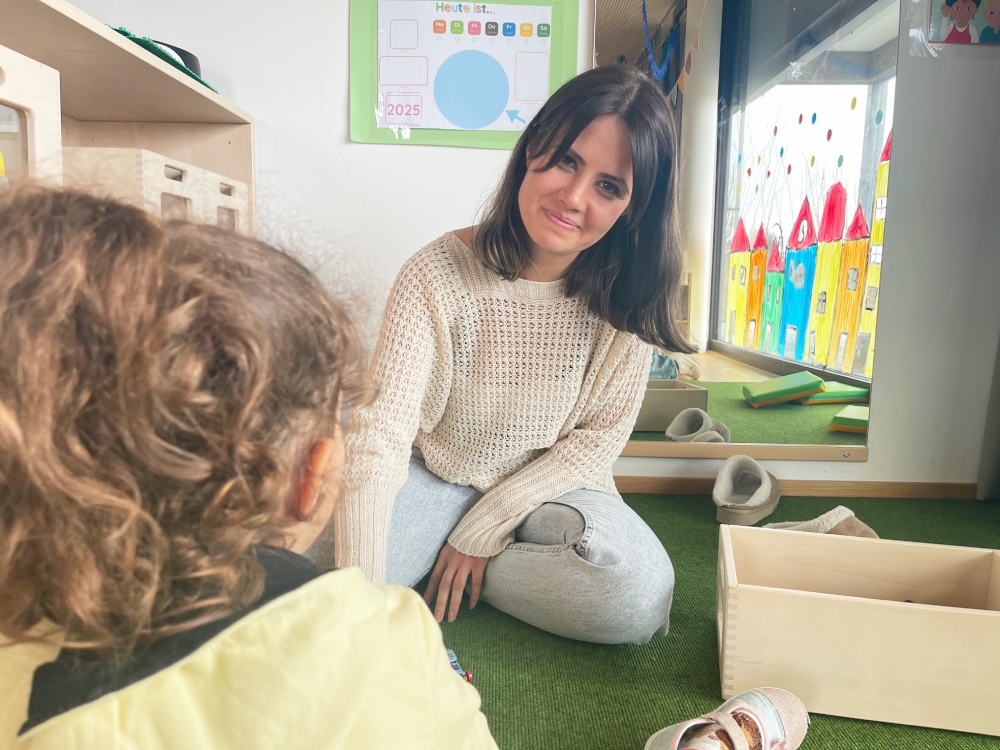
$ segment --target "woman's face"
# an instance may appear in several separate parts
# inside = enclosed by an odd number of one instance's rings
[[[542,154],[528,161],[528,170],[519,189],[518,207],[529,238],[529,251],[532,264],[522,272],[522,277],[542,281],[560,279],[578,255],[593,245],[605,235],[629,206],[633,180],[630,135],[624,123],[617,116],[607,115],[595,119],[580,134],[564,157],[550,169],[540,171],[548,155]]]

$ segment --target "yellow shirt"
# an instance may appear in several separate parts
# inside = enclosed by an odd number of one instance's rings
[[[52,718],[19,737],[15,736],[25,717],[33,669],[56,655],[56,649],[24,644],[0,651],[0,747],[15,750],[64,750],[68,748],[98,748],[105,750],[180,748],[276,748],[283,750],[403,748],[495,748],[476,690],[457,675],[448,664],[440,630],[422,600],[414,591],[396,586],[376,586],[365,581],[357,568],[328,573],[252,612],[178,662],[145,679]]]

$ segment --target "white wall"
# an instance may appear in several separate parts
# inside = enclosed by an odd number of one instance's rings
[[[100,21],[184,48],[200,58],[203,78],[222,94],[254,117],[258,232],[264,237],[310,256],[329,285],[361,292],[377,317],[391,281],[406,258],[445,230],[470,225],[483,198],[489,194],[508,153],[494,150],[356,144],[349,141],[348,0],[286,0],[276,3],[229,0],[175,0],[158,4],[131,0],[74,0],[73,4]],[[582,22],[591,23],[592,15],[583,14]]]
[[[942,482],[975,482],[996,345],[1000,331],[1000,254],[995,207],[1000,184],[995,155],[969,145],[1000,128],[1000,100],[995,99],[997,50],[981,49],[934,59],[910,56],[904,47],[898,63],[895,124],[868,463],[771,462],[767,467],[782,479]],[[204,77],[226,97],[255,116],[259,227],[264,235],[307,250],[323,262],[323,276],[365,290],[377,306],[403,260],[444,230],[469,224],[505,162],[505,152],[466,149],[352,144],[348,139],[348,0],[288,0],[279,4],[189,0],[158,4],[119,0],[76,0],[75,4],[100,20],[189,49],[201,58]],[[654,476],[713,476],[719,461],[623,458],[615,473]],[[694,66],[685,111],[714,84],[696,79],[718,67],[708,64]],[[692,0],[692,8],[708,4],[706,14],[689,12],[689,22],[717,23],[721,0]],[[581,70],[587,63],[592,15],[589,6],[581,11]],[[911,15],[924,12],[919,4],[904,3],[900,39],[908,39]],[[719,44],[701,29],[700,58]],[[705,217],[688,218],[705,232]],[[685,127],[685,140],[700,129]],[[690,189],[707,190],[702,182]]]

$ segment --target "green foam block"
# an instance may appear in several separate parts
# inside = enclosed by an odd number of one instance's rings
[[[743,389],[744,397],[752,406],[756,407],[803,398],[823,390],[825,384],[821,378],[807,371],[803,371],[761,382],[746,384]]]
[[[856,403],[867,402],[869,398],[869,389],[842,383],[838,381],[824,381],[824,390],[802,399],[801,403],[805,405],[840,403]]]
[[[866,433],[868,429],[869,413],[869,406],[850,405],[843,409],[834,416],[831,422],[831,431],[839,431],[861,433]]]

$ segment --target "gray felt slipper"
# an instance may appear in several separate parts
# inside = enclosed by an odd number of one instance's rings
[[[695,443],[724,443],[728,442],[720,433],[714,430],[711,430],[701,433],[692,438],[690,442]]]
[[[718,507],[717,520],[721,523],[736,525],[751,525],[771,514],[775,508],[780,497],[780,485],[777,479],[752,458],[744,455],[735,455],[726,460],[719,472],[713,490],[713,500]]]
[[[806,532],[874,538],[879,538],[873,529],[856,517],[853,511],[843,506],[838,506],[832,510],[814,519],[798,522],[784,522],[767,524],[764,528],[774,528]]]
[[[721,422],[712,418],[702,409],[692,407],[681,411],[672,421],[665,432],[667,439],[677,442],[729,442],[730,436],[730,429]],[[716,434],[707,438],[697,439],[709,431]],[[716,435],[722,439],[716,439]]]

